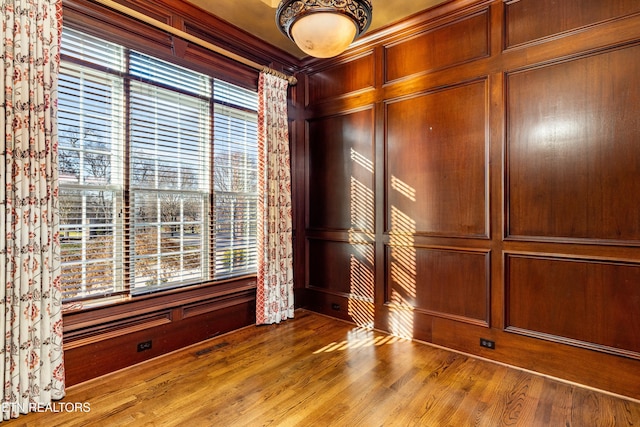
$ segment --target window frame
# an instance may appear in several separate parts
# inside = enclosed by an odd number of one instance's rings
[[[120,301],[140,298],[149,293],[174,293],[204,286],[226,285],[237,280],[245,288],[247,279],[251,281],[255,276],[255,272],[234,276],[216,277],[215,272],[216,258],[214,248],[214,238],[205,240],[205,244],[209,243],[209,268],[212,272],[208,278],[193,284],[171,286],[148,292],[135,292],[133,280],[129,269],[133,262],[132,249],[124,243],[123,258],[123,275],[127,284],[121,292],[115,292],[111,295],[102,295],[95,298],[84,298],[65,300],[66,309],[83,308],[112,303]],[[217,79],[257,92],[257,75],[255,70],[248,74],[246,68],[240,73],[235,71],[229,75],[212,70],[207,61],[186,61],[173,55],[160,54],[156,49],[143,48],[136,42],[124,44],[117,32],[89,30],[83,25],[76,25],[72,20],[70,24],[65,26],[101,39],[123,45],[126,51],[135,50],[143,54],[152,56],[166,62],[169,55],[171,60],[167,61],[201,73],[206,69],[211,82]],[[131,81],[145,81],[123,73],[125,98],[124,129],[125,134],[123,171],[122,210],[124,218],[123,240],[132,235],[132,219],[130,209],[132,201],[132,185],[130,179],[131,168],[129,163],[131,146],[130,123],[131,118],[129,101]],[[214,175],[213,168],[214,120],[213,113],[217,106],[223,104],[215,102],[211,95],[210,114],[210,163],[208,204],[209,208],[207,213],[210,217],[214,212]],[[62,60],[82,66],[82,61],[77,60],[63,56]],[[215,233],[215,224],[210,221],[203,219],[209,226],[211,233]],[[225,68],[229,68],[229,64],[224,64]],[[239,110],[243,108],[233,107]]]

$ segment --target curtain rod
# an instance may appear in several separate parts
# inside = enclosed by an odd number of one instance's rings
[[[162,22],[120,4],[112,0],[92,0],[95,2],[115,10],[157,28],[188,41],[240,63],[248,66],[254,69],[286,79],[290,85],[297,85],[297,80],[294,76],[290,76],[266,66],[260,64],[229,51]]]

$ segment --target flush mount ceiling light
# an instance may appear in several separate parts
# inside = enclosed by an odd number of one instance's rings
[[[357,38],[366,31],[371,22],[372,14],[371,0],[281,0],[276,13],[276,21],[280,30],[293,41],[304,52],[312,56],[320,58],[327,58],[335,56],[343,52]]]

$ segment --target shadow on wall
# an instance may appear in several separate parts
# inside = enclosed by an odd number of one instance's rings
[[[350,182],[350,213],[351,227],[349,231],[349,242],[353,250],[350,260],[350,296],[348,306],[348,312],[353,321],[359,326],[365,328],[373,328],[374,322],[374,294],[375,284],[374,273],[375,257],[373,241],[375,243],[375,212],[374,191],[366,186],[362,181],[373,183],[373,161],[351,148],[351,158],[353,164],[353,172]],[[366,178],[361,181],[358,177]]]
[[[391,291],[389,304],[390,308],[389,329],[392,334],[409,339],[413,338],[414,321],[413,308],[416,296],[416,254],[414,236],[416,229],[416,222],[403,212],[391,205],[390,250],[390,271],[389,284]],[[400,180],[396,176],[391,176],[391,189],[415,203],[415,189]]]
[[[351,148],[351,159],[353,165],[350,188],[351,227],[349,231],[349,242],[353,250],[350,261],[350,294],[348,312],[353,321],[361,328],[373,328],[375,312],[374,304],[375,282],[375,209],[374,191],[362,182],[373,182],[374,167],[373,161]],[[414,321],[413,306],[416,296],[416,252],[414,246],[415,221],[394,206],[391,209],[390,262],[390,282],[391,294],[384,299],[389,299],[390,315],[388,329],[395,336],[409,339],[413,338]],[[391,179],[391,190],[399,192],[403,196],[414,202],[416,190],[394,176]]]

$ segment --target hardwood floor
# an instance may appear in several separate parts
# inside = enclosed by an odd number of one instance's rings
[[[70,388],[61,406],[85,405],[89,412],[65,412],[63,406],[50,408],[61,412],[30,413],[3,425],[46,426],[274,426],[561,426],[637,426],[640,422],[640,402],[628,400],[426,345],[396,338],[300,309],[295,318],[277,325],[246,328],[112,374]]]

